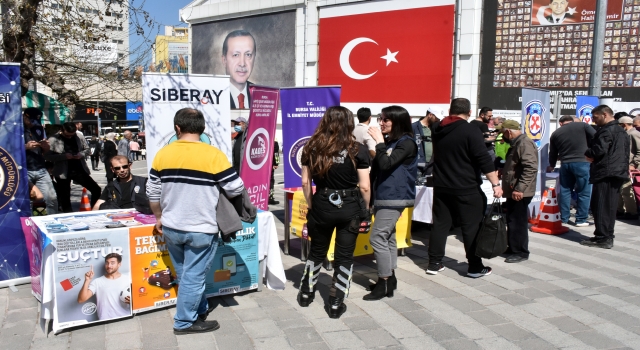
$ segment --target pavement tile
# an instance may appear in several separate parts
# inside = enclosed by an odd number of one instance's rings
[[[134,317],[134,318],[123,319],[115,321],[110,322],[106,324],[106,334],[109,335],[124,333],[137,332],[141,331],[141,327],[138,319]]]
[[[557,298],[568,302],[577,301],[585,299],[585,297],[567,290],[561,289],[560,290],[556,290],[548,291],[546,292],[553,295]]]
[[[520,283],[524,283],[524,282],[536,280],[536,278],[520,273],[511,273],[509,274],[501,274],[501,276],[507,279],[515,281]]]
[[[571,335],[576,338],[582,341],[582,342],[598,349],[607,349],[619,347],[623,347],[625,345],[615,340],[604,335],[590,330],[592,331],[587,331],[572,333]]]
[[[513,292],[501,287],[494,284],[487,284],[489,285],[484,285],[476,287],[479,290],[483,292],[491,295],[497,297],[504,294],[509,294]]]
[[[216,335],[220,334],[221,335],[241,335],[245,333],[245,330],[241,321],[237,320],[228,320],[220,322],[220,328],[215,331]]]
[[[301,344],[312,343],[323,342],[323,339],[313,327],[300,327],[298,328],[291,328],[284,330],[284,332],[289,340],[291,344]]]
[[[589,278],[578,278],[571,280],[574,282],[590,288],[596,288],[605,286],[607,285],[596,280]]]
[[[215,334],[215,339],[217,346],[218,350],[250,350],[254,349],[251,339],[245,334],[239,335],[221,335]]]
[[[116,336],[112,335],[106,335],[106,350],[136,349],[140,349],[143,346],[140,332],[136,331],[137,332],[120,333]]]
[[[283,330],[291,328],[307,327],[312,325],[306,320],[302,319],[289,319],[287,320],[282,320],[276,321],[277,326],[281,329]]]
[[[395,310],[400,313],[410,311],[412,311],[423,308],[412,300],[408,298],[385,298],[384,300],[389,306]]]
[[[299,344],[295,344],[293,345],[294,349],[301,350],[328,350],[330,349],[328,345],[324,342],[316,342],[318,343]]]
[[[615,298],[619,298],[621,299],[637,295],[637,294],[626,291],[623,289],[617,287],[609,286],[607,287],[597,288],[596,290],[603,294],[605,294],[611,296]],[[640,266],[640,263],[637,265]]]
[[[445,349],[443,346],[436,342],[433,338],[426,336],[422,336],[418,337],[404,338],[399,339],[402,344],[405,348],[410,350],[439,349]]]
[[[418,326],[423,332],[431,337],[438,342],[441,342],[447,340],[462,338],[465,336],[455,328],[447,324],[434,324],[430,325],[424,325]]]
[[[173,333],[173,331],[168,331],[164,331],[155,333],[143,333],[142,338],[142,344],[145,349],[153,349],[174,347],[178,347],[177,337]]]
[[[401,314],[410,321],[416,326],[432,324],[443,323],[443,321],[435,316],[431,313],[425,310],[416,310],[418,311],[406,312]]]
[[[54,337],[46,338],[39,338],[33,340],[29,349],[32,350],[64,350],[68,349],[70,341],[69,333],[63,336],[59,335]]]
[[[34,298],[8,298],[8,304],[7,309],[10,310],[26,309],[33,308],[38,308],[39,306],[39,302]]]
[[[352,349],[365,349],[366,347],[365,343],[352,331],[339,331],[337,332],[332,332],[323,334],[326,341],[330,348],[335,349],[343,349],[347,348]]]
[[[282,309],[274,308],[272,309],[267,309],[266,311],[270,318],[276,321],[292,319],[299,319],[304,317],[294,309]],[[326,313],[325,311],[325,315],[326,317]]]
[[[469,350],[480,349],[477,344],[473,341],[466,339],[453,339],[455,340],[446,341],[441,344],[445,349],[450,350]]]
[[[282,298],[275,296],[270,296],[268,297],[264,297],[256,299],[255,299],[261,307],[266,309],[277,308],[284,308],[289,307],[289,304],[282,299]]]
[[[349,330],[349,327],[345,324],[339,319],[323,318],[318,319],[309,320],[315,328],[319,333],[335,332],[336,331]]]
[[[37,319],[38,309],[34,307],[30,308],[26,308],[20,309],[10,310],[6,313],[5,322],[8,323],[14,323],[22,321],[33,321]]]
[[[282,337],[277,337],[273,338],[268,338],[254,339],[253,342],[255,349],[260,350],[284,350],[293,349],[286,338]]]
[[[26,350],[30,348],[32,341],[33,336],[30,334],[26,335],[0,335],[0,344],[10,344],[10,346],[5,349],[18,350]]]
[[[550,283],[549,282],[536,280],[537,281],[532,281],[524,282],[523,284],[528,286],[533,287],[547,293],[550,291],[555,290],[559,290],[563,288]]]
[[[555,270],[557,271],[552,271],[546,272],[549,274],[558,277],[559,279],[568,280],[580,277],[580,276],[577,275],[563,270]]]
[[[235,313],[242,322],[252,321],[269,318],[269,316],[262,307],[242,309],[235,310]]]
[[[142,330],[143,334],[163,332],[173,332],[173,319],[166,317],[164,318],[153,318],[149,319],[139,320]]]
[[[488,326],[499,324],[505,324],[510,322],[501,316],[490,310],[479,310],[481,311],[470,312],[466,314],[471,317],[479,323],[483,325]]]
[[[197,334],[182,335],[176,336],[177,343],[180,349],[195,350],[216,349],[215,335],[214,335],[217,331],[212,332]]]
[[[269,319],[263,319],[259,320],[244,322],[243,325],[246,331],[250,338],[254,339],[261,338],[270,338],[284,334],[277,326],[277,325],[273,320]]]
[[[355,333],[364,343],[367,348],[378,347],[385,347],[389,346],[398,345],[399,343],[396,339],[387,332],[382,330],[366,330],[364,331],[359,331]]]
[[[519,289],[513,291],[525,297],[532,299],[545,298],[551,296],[551,295],[540,290],[536,288],[530,287],[529,288]]]
[[[27,320],[25,321],[16,322],[12,323],[4,322],[2,328],[0,331],[0,337],[8,336],[25,335],[32,335],[34,331],[35,322],[32,320]]]
[[[509,324],[491,325],[487,327],[497,334],[511,341],[519,341],[534,338],[536,338],[536,335],[530,332],[523,329],[512,323],[507,323]]]
[[[522,305],[535,302],[533,300],[516,293],[510,292],[512,293],[497,295],[496,297],[501,300],[505,302],[515,306],[520,305]]]
[[[546,321],[556,326],[557,328],[566,333],[571,333],[575,332],[592,330],[591,328],[567,316],[560,317],[556,317],[543,319]]]
[[[517,346],[524,350],[552,350],[557,349],[556,347],[549,343],[539,338],[531,338],[533,339],[528,339],[520,341],[516,343]]]
[[[485,307],[464,296],[459,296],[461,297],[443,298],[441,300],[459,310],[466,313],[468,312],[477,311],[481,310],[486,309]]]
[[[69,349],[106,349],[106,338],[104,333],[100,334],[82,333],[76,334],[74,330],[71,335]]]
[[[348,327],[353,331],[371,330],[380,329],[381,327],[379,324],[375,322],[373,318],[366,316],[358,316],[354,317],[341,317],[341,321]]]

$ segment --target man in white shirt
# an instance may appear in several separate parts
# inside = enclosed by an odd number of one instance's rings
[[[226,74],[230,75],[231,109],[248,109],[250,105],[250,95],[248,89],[248,85],[252,84],[248,80],[252,72],[254,61],[255,63],[256,45],[255,40],[249,32],[244,30],[236,30],[229,33],[226,37],[223,43],[222,54],[222,60],[226,70]]]
[[[542,6],[538,9],[537,18],[541,25],[558,25],[563,23],[566,19],[572,19],[575,12],[577,8],[569,8],[568,0],[550,0],[550,6]],[[550,8],[552,12],[550,16],[544,17],[544,13],[547,8]]]
[[[94,276],[93,265],[85,275],[85,281],[78,295],[78,303],[82,304],[96,294],[98,319],[105,320],[129,316],[131,315],[130,299],[131,287],[131,279],[129,275],[123,275],[118,271],[121,265],[122,257],[119,253],[110,253],[105,258],[105,275],[94,280]],[[126,295],[121,301],[121,295]]]
[[[357,110],[357,116],[359,123],[355,127],[353,132],[357,142],[367,146],[371,158],[375,158],[375,149],[376,143],[368,132],[369,127],[371,119],[371,112],[369,108],[364,107]]]

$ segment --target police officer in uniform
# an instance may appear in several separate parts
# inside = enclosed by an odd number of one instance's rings
[[[302,158],[302,184],[304,195],[308,205],[307,224],[308,234],[311,238],[310,253],[304,269],[297,300],[300,306],[306,307],[313,301],[321,266],[327,255],[334,229],[336,231],[334,261],[334,275],[326,308],[330,318],[339,318],[347,309],[343,301],[348,295],[352,277],[353,257],[357,238],[363,221],[368,221],[370,190],[369,170],[370,160],[368,148],[356,142],[353,132],[355,126],[353,114],[345,107],[329,107],[313,135],[303,149]],[[316,192],[312,192],[312,180],[316,185]]]

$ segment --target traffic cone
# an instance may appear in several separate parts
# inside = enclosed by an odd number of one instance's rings
[[[542,212],[541,211],[539,222],[535,225],[531,227],[531,231],[546,234],[562,234],[568,232],[569,228],[562,225],[557,198],[554,188],[551,188],[547,191],[548,195],[544,202],[545,202]]]
[[[92,210],[86,188],[83,188],[81,201],[80,203],[80,207],[79,211],[82,212],[86,211],[90,211]]]
[[[538,224],[540,217],[540,215],[543,211],[546,200],[542,200],[540,204],[539,212],[538,213],[536,217],[537,218],[531,218],[528,220],[529,224],[536,225]],[[543,194],[542,198],[546,198],[548,194],[548,190],[545,190]]]

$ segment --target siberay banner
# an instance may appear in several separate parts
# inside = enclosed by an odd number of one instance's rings
[[[200,139],[203,142],[215,146],[228,156],[231,163],[231,127],[229,87],[229,76],[198,75],[153,73],[144,73],[142,77],[143,110],[145,126],[147,167],[151,169],[154,157],[159,150],[166,145],[177,140],[173,122],[176,112],[183,108],[192,108],[201,111],[205,118],[205,130]]]
[[[583,122],[589,124],[593,123],[592,115],[592,111],[595,107],[599,105],[599,98],[595,96],[580,95],[576,97],[576,116]]]
[[[318,124],[328,107],[340,105],[341,88],[336,86],[321,86],[317,87],[307,87],[285,88],[281,89],[282,121],[283,147],[283,154],[285,166],[284,175],[284,188],[295,188],[301,186],[301,157],[303,148],[313,134]]]
[[[20,65],[11,63],[0,63],[0,228],[0,287],[10,285],[14,279],[30,276],[30,265],[20,218],[30,216],[30,206],[28,190],[28,182],[23,133],[23,124],[21,107],[20,84]]]
[[[542,191],[546,180],[545,172],[548,161],[548,153],[550,134],[550,92],[546,90],[530,89],[522,88],[522,116],[521,125],[523,134],[533,140],[538,149],[538,173],[536,185],[536,192],[529,206],[530,217],[534,217],[538,214]]]
[[[252,97],[251,102],[245,149],[240,169],[240,175],[250,196],[252,204],[262,210],[268,211],[268,201],[274,149],[274,144],[280,89],[253,85],[248,88]]]

